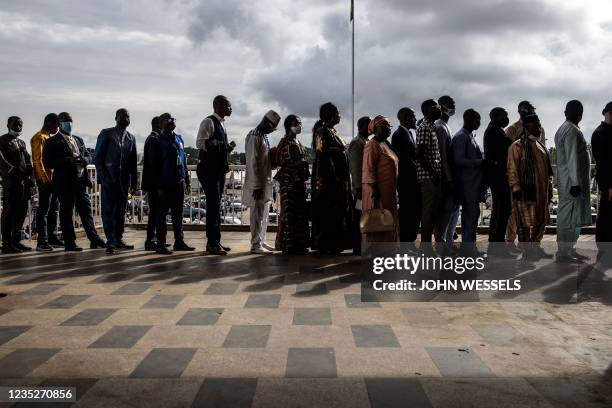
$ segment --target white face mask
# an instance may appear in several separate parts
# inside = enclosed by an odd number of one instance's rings
[[[301,133],[302,127],[300,126],[294,126],[290,128],[291,132],[297,135]]]
[[[13,130],[9,130],[9,134],[16,137],[20,137],[22,133],[23,132],[18,132]]]
[[[528,137],[529,140],[533,141],[537,141],[538,139],[539,138],[533,135],[529,134]]]

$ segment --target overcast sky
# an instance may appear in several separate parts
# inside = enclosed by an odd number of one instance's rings
[[[229,135],[242,147],[245,135],[270,107],[282,114],[299,113],[307,129],[302,139],[309,144],[311,128],[321,103],[332,100],[340,107],[343,119],[340,129],[347,142],[351,136],[351,77],[349,1],[309,0],[103,0],[68,0],[51,2],[44,0],[1,0],[0,11],[1,116],[19,115],[25,120],[24,138],[29,139],[40,127],[46,112],[70,111],[75,121],[75,130],[92,148],[100,128],[113,126],[115,109],[126,106],[132,117],[131,131],[137,136],[140,150],[152,116],[168,111],[177,118],[177,126],[191,146],[200,121],[211,112],[213,96],[222,92],[232,100],[235,114],[226,122]],[[450,122],[455,131],[461,126],[461,113],[468,108],[475,108],[484,116],[480,139],[491,107],[504,106],[515,121],[517,102],[527,98],[537,107],[552,146],[555,131],[562,122],[565,102],[576,97],[584,102],[586,111],[583,126],[587,139],[601,119],[601,109],[612,97],[612,1],[590,0],[581,3],[569,0],[356,0],[356,116],[382,114],[391,116],[396,126],[395,113],[400,106],[420,107],[420,101],[447,93],[456,98],[458,116]],[[273,142],[281,136],[280,131],[273,136]]]

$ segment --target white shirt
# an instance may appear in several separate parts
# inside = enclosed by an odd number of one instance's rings
[[[206,142],[214,133],[214,123],[211,118],[207,117],[201,123],[198,132],[196,142],[196,147],[202,150],[206,150]],[[213,116],[218,119],[222,127],[225,131],[224,119],[216,113],[213,113]],[[217,140],[213,140],[210,143],[215,146],[218,142]]]
[[[416,147],[416,131],[413,129],[409,129],[401,125],[399,126],[404,129],[409,135],[411,139],[411,141]]]

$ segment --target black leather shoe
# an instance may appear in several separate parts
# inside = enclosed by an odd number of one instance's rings
[[[231,251],[231,248],[226,246],[224,246],[221,244],[219,244],[219,247],[223,250],[227,252]]]
[[[36,251],[45,252],[49,252],[53,251],[53,247],[47,243],[45,242],[39,242],[36,247]]]
[[[65,247],[65,252],[80,252],[84,250],[76,245],[70,245]]]
[[[130,250],[134,249],[134,245],[130,245],[124,242],[125,241],[120,241],[116,246],[117,249],[121,249]]]
[[[94,239],[94,240],[90,242],[90,247],[91,249],[106,248],[107,245],[106,244],[102,239],[98,238],[99,239]]]
[[[156,250],[157,255],[158,254],[165,255],[171,255],[173,252],[170,250],[164,245],[165,246],[158,246]]]
[[[13,246],[3,246],[2,249],[2,254],[15,254],[22,253],[23,251]]]
[[[157,242],[151,241],[145,241],[144,247],[145,251],[156,251],[157,249]]]
[[[58,238],[51,238],[53,239],[49,239],[48,244],[53,247],[56,248],[60,248],[65,247],[65,245],[64,241],[63,241]]]
[[[184,241],[178,241],[174,243],[174,251],[193,251],[196,249],[193,247],[191,247],[187,245]]]
[[[22,251],[23,252],[27,252],[32,251],[32,248],[28,246],[24,245],[20,243],[16,243],[15,245],[14,243],[14,247]]]
[[[107,245],[106,248],[106,254],[111,255],[118,253],[118,252],[117,248],[113,245]]]
[[[227,255],[227,251],[226,251],[220,246],[216,247],[207,247],[206,250],[206,255]]]

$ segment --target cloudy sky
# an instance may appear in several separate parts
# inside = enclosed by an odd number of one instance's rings
[[[211,112],[213,96],[222,92],[232,100],[235,113],[226,124],[231,138],[241,147],[247,131],[255,126],[267,109],[302,115],[306,128],[311,128],[321,103],[332,100],[340,107],[344,119],[340,130],[348,142],[351,131],[351,77],[349,1],[309,0],[68,0],[51,2],[44,0],[1,0],[0,11],[1,116],[19,115],[24,119],[26,139],[38,130],[46,112],[70,111],[74,117],[76,131],[92,146],[100,129],[114,125],[114,111],[121,106],[131,110],[133,131],[142,146],[152,116],[168,111],[177,117],[179,130],[192,146],[199,122]],[[586,110],[583,126],[587,139],[600,120],[601,109],[612,97],[612,1],[590,0],[581,3],[570,0],[356,0],[356,116],[381,113],[393,117],[400,106],[419,107],[422,100],[448,93],[456,99],[459,114],[468,108],[475,108],[486,117],[493,106],[507,107],[514,121],[517,103],[524,98],[534,102],[543,121],[551,146],[555,130],[562,123],[564,103],[573,98],[583,100]],[[462,122],[458,116],[450,124],[457,131]],[[303,141],[311,141],[307,131]]]

